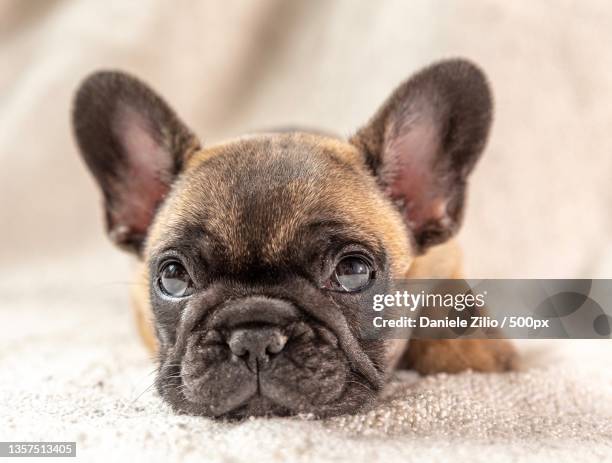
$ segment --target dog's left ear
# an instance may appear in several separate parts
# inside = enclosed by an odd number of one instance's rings
[[[198,140],[167,104],[152,89],[136,78],[121,72],[102,71],[89,76],[81,85],[76,95],[73,112],[73,126],[81,154],[103,193],[107,231],[112,241],[120,247],[136,254],[140,254],[150,225],[158,207],[165,197],[189,158],[199,147]]]
[[[433,65],[418,73],[401,85],[390,97],[368,124],[350,139],[365,155],[367,164],[371,168],[383,190],[399,207],[414,238],[418,252],[422,252],[428,247],[445,241],[458,231],[462,218],[467,178],[485,146],[492,118],[492,97],[484,75],[476,66],[464,60],[448,60]]]

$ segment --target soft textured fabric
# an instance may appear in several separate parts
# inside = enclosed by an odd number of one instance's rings
[[[0,328],[0,360],[2,367],[0,406],[0,440],[77,440],[78,456],[85,461],[127,460],[168,462],[182,457],[187,461],[399,461],[403,462],[420,461],[612,461],[612,370],[608,367],[612,354],[612,344],[605,341],[522,341],[524,371],[493,375],[470,373],[419,378],[415,373],[402,372],[393,380],[379,406],[369,412],[319,421],[304,417],[247,420],[241,423],[220,423],[209,419],[175,415],[163,404],[152,386],[155,368],[135,336],[130,313],[124,308],[128,301],[111,288],[124,289],[126,285],[88,283],[62,296],[54,286],[39,288],[35,298],[9,296],[16,312]],[[39,297],[47,301],[42,311]],[[107,293],[92,300],[92,294]]]
[[[471,181],[467,213],[460,237],[465,252],[468,277],[612,277],[612,255],[610,102],[612,98],[612,6],[606,0],[545,2],[388,0],[383,2],[262,0],[258,1],[42,1],[0,0],[0,429],[0,440],[78,440],[78,454],[85,460],[115,460],[272,461],[348,460],[353,461],[600,461],[612,458],[611,342],[531,342],[524,346],[524,371],[505,375],[467,374],[421,378],[409,373],[397,376],[380,406],[367,413],[320,422],[307,419],[258,419],[230,425],[170,413],[151,388],[154,366],[138,341],[126,298],[132,281],[129,259],[113,249],[104,237],[99,195],[75,150],[69,122],[71,99],[80,79],[97,68],[121,68],[141,77],[162,93],[207,144],[254,129],[293,124],[323,128],[347,135],[365,122],[398,83],[420,67],[443,57],[464,56],[478,63],[489,76],[496,98],[495,123],[488,148]]]

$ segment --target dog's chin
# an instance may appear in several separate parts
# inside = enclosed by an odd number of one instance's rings
[[[207,402],[198,399],[193,400],[188,397],[190,394],[183,392],[187,388],[179,380],[173,384],[165,384],[159,388],[163,398],[173,409],[177,413],[208,417],[223,420],[240,420],[250,417],[285,417],[299,415],[320,419],[365,411],[374,405],[377,395],[375,391],[361,378],[356,375],[351,379],[344,382],[342,395],[336,400],[325,403],[313,403],[299,397],[292,402],[289,395],[282,401],[257,392],[242,402],[229,403],[225,400],[219,403]]]
[[[208,345],[202,342],[205,333],[194,333],[189,337],[183,357],[179,362],[167,361],[160,370],[157,382],[161,395],[176,411],[196,415],[230,419],[239,419],[251,416],[283,416],[306,414],[321,418],[359,411],[367,407],[374,401],[377,391],[366,379],[352,370],[347,356],[338,345],[337,339],[328,329],[314,325],[302,336],[291,340],[283,351],[269,360],[266,365],[259,365],[254,369],[231,353],[227,346],[220,344]]]

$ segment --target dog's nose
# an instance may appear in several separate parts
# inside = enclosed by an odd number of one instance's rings
[[[281,352],[285,346],[288,338],[279,328],[273,326],[255,327],[249,327],[237,328],[232,331],[227,341],[230,349],[234,355],[244,360],[251,371],[255,372],[266,368],[269,363],[271,357]]]

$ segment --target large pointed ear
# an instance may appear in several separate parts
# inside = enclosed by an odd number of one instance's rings
[[[147,86],[135,78],[119,72],[97,72],[83,82],[76,95],[73,111],[73,126],[81,154],[103,192],[107,231],[112,240],[120,247],[139,254],[141,250],[148,230],[158,206],[168,192],[172,183],[190,155],[200,147],[196,138],[179,119],[169,106]]]
[[[467,178],[485,146],[492,118],[492,97],[484,75],[476,66],[464,60],[450,60],[437,63],[421,71],[399,86],[366,126],[350,139],[364,154],[382,189],[398,205],[412,233],[418,251],[422,252],[429,246],[443,242],[453,235],[459,228],[463,213]]]

